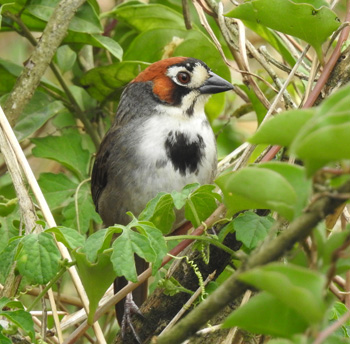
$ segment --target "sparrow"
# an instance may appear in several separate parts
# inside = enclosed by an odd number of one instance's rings
[[[141,213],[147,203],[160,192],[181,191],[184,186],[191,183],[208,184],[212,183],[216,173],[217,159],[215,137],[204,111],[205,104],[211,95],[233,89],[232,84],[211,71],[205,63],[195,58],[173,57],[153,63],[128,84],[122,94],[113,124],[103,139],[97,153],[92,172],[91,183],[92,198],[105,226],[111,226],[118,224],[126,225],[131,219],[126,213],[130,211],[136,216]],[[147,296],[147,285],[142,285],[133,292],[133,300],[139,308]],[[125,299],[116,305],[118,323],[125,327]],[[147,269],[147,264],[140,258],[135,255],[138,274]],[[117,277],[114,286],[116,292],[126,285],[127,281],[122,277]],[[177,218],[178,223],[183,219]]]

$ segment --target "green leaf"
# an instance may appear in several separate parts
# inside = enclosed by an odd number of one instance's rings
[[[185,207],[185,215],[186,219],[190,220],[193,226],[197,227],[210,216],[217,207],[217,201],[220,201],[221,199],[220,195],[214,192],[215,186],[213,185],[202,185],[197,189],[190,194],[187,200]]]
[[[155,261],[157,257],[156,253],[150,245],[149,241],[146,236],[134,231],[129,227],[129,226],[123,228],[123,232],[114,242],[112,246],[113,248],[113,252],[111,258],[114,270],[118,276],[125,276],[126,279],[133,282],[137,282],[137,274],[134,259],[135,252],[139,257],[143,258],[147,261]]]
[[[147,237],[149,244],[152,248],[155,253],[155,257],[152,263],[152,275],[155,275],[162,263],[164,257],[167,253],[168,249],[162,232],[157,228],[153,227],[153,224],[141,221],[134,225],[139,232]]]
[[[102,253],[98,255],[96,263],[91,263],[87,258],[86,254],[79,251],[73,251],[74,258],[76,259],[78,271],[86,292],[89,299],[89,306],[88,323],[91,324],[93,323],[94,314],[99,302],[106,291],[113,282],[116,276],[113,273],[113,269],[112,264],[110,259],[110,255]]]
[[[38,91],[37,91],[32,98],[29,103],[21,114],[14,128],[14,131],[18,140],[21,141],[27,138],[35,132],[45,124],[48,120],[62,111],[65,111],[65,107],[63,105],[60,101],[53,100],[48,94]]]
[[[200,184],[198,183],[193,183],[185,186],[180,192],[176,191],[175,190],[171,192],[171,196],[172,196],[174,202],[175,208],[179,210],[184,207],[188,198],[191,193],[192,192],[200,186]]]
[[[102,101],[113,94],[119,89],[120,94],[123,87],[138,75],[140,71],[146,68],[150,64],[137,61],[123,61],[123,62],[95,68],[89,71],[82,77],[81,82],[85,87],[91,96],[100,101]]]
[[[0,254],[0,281],[3,285],[4,284],[11,270],[11,268],[15,260],[15,257],[17,253],[18,247],[20,243],[22,238],[20,237],[13,237],[8,243]]]
[[[290,338],[295,334],[304,332],[308,326],[308,322],[303,319],[296,311],[286,305],[274,296],[266,292],[262,292],[254,297],[247,303],[236,310],[228,316],[223,325],[224,328],[234,327],[237,326],[249,332],[260,334],[264,334],[273,336]]]
[[[18,235],[19,231],[17,227],[14,225],[14,221],[18,218],[18,212],[12,214],[5,217],[0,217],[0,251],[1,253],[6,246],[7,246],[10,239]]]
[[[132,27],[139,31],[145,32],[157,28],[163,28],[168,27],[179,28],[184,29],[185,27],[183,19],[181,15],[167,6],[165,6],[158,4],[145,4],[139,3],[135,4],[133,3],[116,7],[116,9],[112,12],[118,20],[122,20],[128,23]]]
[[[0,310],[1,310],[6,307],[7,308],[17,308],[24,309],[24,308],[21,302],[19,301],[12,300],[6,297],[1,297],[0,300]]]
[[[71,202],[63,209],[62,214],[64,215],[64,219],[62,223],[65,227],[76,228],[79,232],[86,233],[89,229],[92,220],[98,223],[102,223],[100,216],[96,213],[95,208],[91,196],[90,186],[87,182],[81,185],[81,186],[77,195],[77,202],[73,201]]]
[[[316,110],[314,108],[312,109],[292,110],[284,112],[275,116],[270,119],[266,121],[248,141],[254,144],[267,144],[285,146],[289,147],[301,129],[314,115]]]
[[[309,2],[305,1],[298,3],[288,0],[250,0],[238,6],[226,15],[228,16],[260,24],[283,33],[297,37],[305,41],[314,47],[320,59],[322,59],[322,53],[321,46],[326,40],[340,25],[340,21],[335,13],[329,8],[323,5],[319,8],[315,7]],[[312,29],[317,27],[317,30]]]
[[[293,188],[286,178],[278,173],[269,169],[256,167],[248,167],[237,172],[232,172],[218,178],[216,182],[224,193],[224,200],[230,215],[242,210],[253,209],[270,209],[276,211],[289,220],[293,219],[295,204],[296,206],[297,196]]]
[[[268,265],[250,270],[241,274],[239,279],[257,288],[267,291],[288,307],[292,309],[296,312],[309,324],[315,324],[322,320],[326,310],[326,306],[324,296],[325,276],[315,271],[290,264],[286,265],[278,263],[273,263]]]
[[[171,230],[173,226],[175,219],[174,204],[171,194],[159,193],[156,197],[149,201],[144,209],[139,216],[139,221],[148,221],[152,222],[155,226],[165,234],[168,234]]]
[[[283,176],[290,184],[293,188],[295,192],[297,197],[296,202],[294,208],[294,218],[295,218],[301,215],[308,203],[312,190],[312,181],[306,178],[306,173],[304,167],[296,165],[272,161],[273,162],[262,163],[257,165],[257,167],[262,168],[266,168],[276,172]]]
[[[82,139],[80,133],[77,131],[70,130],[69,132],[65,131],[62,136],[48,136],[41,138],[34,138],[30,140],[35,144],[35,146],[32,151],[34,156],[54,160],[60,163],[77,176],[81,181],[87,177],[87,173],[90,157],[90,155],[88,151],[82,148]]]
[[[58,48],[56,52],[56,60],[59,67],[63,74],[69,71],[73,68],[77,58],[77,53],[71,49],[68,45],[63,45]]]
[[[254,249],[267,235],[270,229],[275,222],[273,218],[268,216],[266,217],[261,217],[254,213],[250,211],[240,214],[240,215],[233,220],[233,223],[236,234],[237,240],[241,241],[248,249]]]
[[[75,15],[72,19],[69,25],[69,30],[80,32],[93,33],[98,33],[102,32],[102,27],[99,19],[94,7],[87,1],[80,7]],[[59,0],[53,0],[49,1],[41,0],[35,0],[25,7],[27,12],[33,16],[47,22],[50,18],[55,8],[59,4]]]
[[[35,336],[34,323],[32,317],[30,313],[23,310],[5,311],[1,311],[0,309],[0,315],[5,317],[10,321],[20,328],[24,330],[30,337],[33,342],[35,341]]]
[[[38,182],[51,209],[61,206],[68,201],[69,201],[74,194],[78,185],[72,181],[67,176],[62,173],[57,174],[49,173],[41,173]]]
[[[54,240],[53,236],[44,232],[39,234],[30,234],[25,236],[21,241],[21,247],[17,255],[17,268],[22,275],[28,279],[29,283],[34,284],[45,284],[49,282],[51,278],[53,278],[59,270],[59,262],[61,258],[60,254]]]
[[[92,263],[95,263],[97,259],[99,253],[102,253],[106,249],[108,249],[112,240],[114,234],[122,231],[123,226],[114,226],[107,229],[102,229],[94,233],[88,237],[85,243],[84,248],[84,252],[86,252],[87,259]]]
[[[56,240],[63,243],[66,247],[72,250],[77,248],[79,247],[83,247],[85,243],[85,238],[79,233],[74,229],[61,226],[57,226],[59,227],[53,227],[46,230],[45,232],[52,233],[56,234],[55,235]]]
[[[350,119],[350,112],[349,114],[342,116],[342,124],[329,125],[320,129],[317,129],[308,135],[297,141],[295,143],[291,148],[291,152],[295,154],[300,158],[304,160],[308,171],[309,175],[324,165],[330,162],[346,159],[350,159],[350,151],[348,148],[350,144]]]
[[[116,58],[121,61],[122,59],[123,54],[123,50],[119,44],[115,41],[109,37],[100,35],[91,35],[92,39],[96,40],[96,43],[91,45],[96,46],[98,46],[102,48],[104,48],[108,51]]]

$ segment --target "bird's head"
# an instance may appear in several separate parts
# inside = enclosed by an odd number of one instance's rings
[[[204,106],[205,102],[211,94],[223,92],[233,89],[232,84],[212,72],[208,66],[200,60],[194,58],[180,57],[172,57],[154,63],[148,67],[135,78],[131,83],[151,83],[153,95],[163,104],[182,108],[184,112],[188,115],[192,114],[196,105],[200,105]]]

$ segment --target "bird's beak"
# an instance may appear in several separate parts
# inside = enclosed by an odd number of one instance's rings
[[[214,94],[227,91],[233,89],[233,85],[229,82],[212,72],[210,72],[210,76],[206,81],[203,86],[200,87],[199,90],[202,94]]]

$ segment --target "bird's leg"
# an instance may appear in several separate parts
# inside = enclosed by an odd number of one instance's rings
[[[121,330],[122,332],[122,338],[125,338],[127,328],[129,327],[130,328],[132,332],[134,337],[139,344],[143,343],[142,342],[135,329],[132,323],[131,318],[132,314],[137,314],[143,317],[143,315],[133,299],[132,293],[128,293],[126,297],[124,307],[124,313],[123,317]]]

